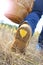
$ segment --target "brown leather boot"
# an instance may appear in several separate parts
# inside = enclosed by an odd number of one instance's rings
[[[12,22],[19,23],[20,24],[21,22],[32,11],[33,5],[34,4],[34,0],[6,0],[4,4],[2,3],[2,5],[5,5],[6,7],[4,9],[2,9],[2,12],[4,10],[4,14],[8,18],[13,21]],[[3,3],[4,1],[2,0]],[[7,3],[5,4],[5,3]],[[1,7],[2,8],[2,7]]]
[[[16,49],[20,51],[22,54],[25,50],[25,49],[29,43],[30,39],[32,35],[32,31],[30,26],[27,24],[22,24],[18,29],[15,36],[14,42],[11,46],[11,49],[14,51],[16,51]]]

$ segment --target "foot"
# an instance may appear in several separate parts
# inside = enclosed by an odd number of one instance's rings
[[[14,42],[11,47],[11,48],[16,49],[14,48],[18,49],[19,49],[19,50],[22,54],[24,52],[27,45],[27,43],[29,43],[32,33],[31,27],[27,24],[25,23],[26,24],[22,24],[18,29],[16,33]]]

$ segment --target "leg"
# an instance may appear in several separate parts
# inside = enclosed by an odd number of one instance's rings
[[[42,50],[43,48],[43,27],[42,30],[40,34],[38,39],[38,43]]]
[[[24,19],[26,23],[27,22],[29,24],[32,30],[32,34],[33,34],[37,24],[40,18],[38,14],[40,13],[34,12],[33,12],[31,13]],[[40,14],[40,16],[41,16],[41,15]]]
[[[14,45],[16,45],[16,48],[20,50],[21,53],[21,48],[22,50],[26,48],[28,42],[29,43],[30,39],[31,38],[32,34],[34,32],[34,30],[39,19],[38,15],[36,13],[32,13],[26,17],[24,23],[20,25],[20,27],[18,28],[17,32],[16,31],[15,40],[14,43],[13,43],[11,48],[14,48]],[[27,21],[27,22],[26,21]],[[26,22],[26,23],[25,23]]]

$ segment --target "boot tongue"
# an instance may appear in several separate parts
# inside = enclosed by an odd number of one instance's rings
[[[33,6],[34,0],[17,0],[17,2],[24,6],[27,11],[30,12]]]

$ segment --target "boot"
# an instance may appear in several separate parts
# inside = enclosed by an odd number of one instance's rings
[[[30,39],[32,35],[32,31],[30,26],[27,24],[25,23],[21,25],[18,29],[15,35],[14,43],[11,45],[11,49],[14,51],[16,51],[16,49],[20,51],[22,54],[25,50],[25,49],[29,43]]]

